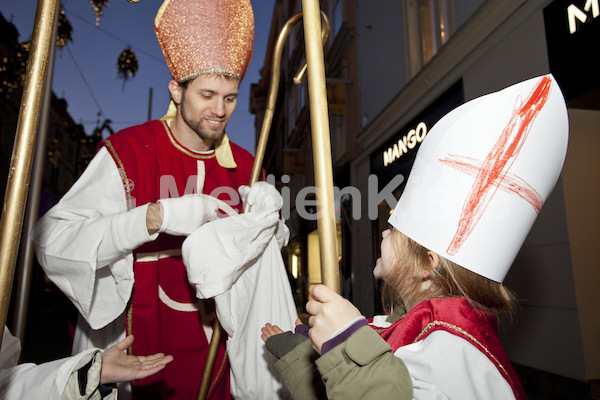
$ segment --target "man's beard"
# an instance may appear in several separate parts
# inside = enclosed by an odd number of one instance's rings
[[[201,138],[205,140],[217,141],[221,139],[225,132],[225,125],[219,130],[215,130],[204,128],[202,124],[203,119],[198,120],[188,113],[188,109],[185,105],[185,98],[181,103],[181,115],[184,122]]]

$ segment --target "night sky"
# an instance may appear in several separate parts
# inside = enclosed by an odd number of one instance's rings
[[[125,127],[145,122],[151,109],[151,120],[164,116],[169,103],[168,82],[171,78],[153,30],[153,20],[163,0],[141,0],[137,3],[130,3],[126,0],[111,0],[109,6],[104,6],[99,28],[92,7],[88,0],[63,0],[62,6],[72,26],[72,41],[64,48],[57,50],[54,70],[53,87],[54,94],[68,102],[68,110],[75,122],[83,125],[88,135],[106,119],[112,120],[111,127],[115,132]],[[263,65],[274,4],[274,0],[252,0],[255,16],[254,56],[240,88],[237,108],[226,129],[230,139],[254,154],[254,116],[248,112],[250,84],[259,82],[259,71]],[[20,34],[19,42],[31,39],[37,1],[33,0],[3,1],[0,10],[5,18],[16,26]],[[129,46],[135,53],[138,61],[138,69],[134,77],[125,81],[118,77],[116,64],[120,53]]]

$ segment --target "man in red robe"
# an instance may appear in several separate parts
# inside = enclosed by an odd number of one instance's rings
[[[107,347],[126,334],[135,334],[136,339],[131,350],[133,355],[147,355],[161,352],[174,355],[174,361],[154,377],[132,382],[133,398],[189,399],[196,398],[208,350],[215,314],[214,301],[196,299],[195,290],[189,285],[181,255],[181,245],[184,239],[203,224],[232,209],[241,212],[242,205],[237,189],[249,182],[254,157],[227,139],[225,128],[236,106],[239,85],[251,60],[254,29],[253,13],[249,0],[226,1],[166,0],[157,13],[155,23],[155,32],[173,78],[169,83],[172,102],[168,113],[163,119],[124,129],[103,141],[100,150],[85,172],[63,199],[37,223],[34,234],[37,255],[47,274],[73,302],[81,314],[73,350],[77,352],[89,347]],[[228,362],[223,341],[220,346],[208,394],[209,398],[230,399]]]

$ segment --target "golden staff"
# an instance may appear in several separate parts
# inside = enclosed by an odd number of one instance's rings
[[[308,84],[313,152],[317,207],[317,220],[322,278],[324,284],[340,294],[340,287],[337,248],[337,235],[335,217],[333,191],[333,174],[325,78],[323,50],[319,38],[321,34],[318,0],[302,0],[307,63],[308,69]]]
[[[16,258],[20,239],[32,162],[35,146],[41,106],[51,46],[54,44],[53,29],[59,6],[59,0],[39,0],[35,18],[32,42],[26,73],[10,168],[7,183],[0,226],[0,322],[5,325],[9,305]],[[4,332],[0,331],[0,343]]]
[[[274,114],[280,78],[280,64],[283,48],[291,30],[301,19],[303,14],[299,13],[288,20],[280,32],[276,43],[272,60],[271,79],[266,110],[262,125],[249,184],[251,186],[258,181],[260,174]],[[198,400],[205,400],[209,390],[209,386],[217,356],[221,333],[221,327],[217,318],[214,325],[206,362],[198,394]],[[330,30],[329,22],[325,14],[321,12],[320,16],[324,23],[324,29],[321,30],[320,21],[316,26],[317,32],[321,37],[320,41],[325,44]],[[330,279],[325,281],[327,285],[333,288],[339,293],[339,279],[337,265],[337,253],[336,235],[328,243],[333,243],[333,247],[335,263],[335,269],[337,284],[333,285]],[[294,77],[294,84],[300,84],[304,78],[307,68],[306,62]],[[333,186],[331,160],[329,158],[329,173],[331,179],[328,191],[333,195]],[[328,125],[326,125],[327,133],[327,146],[329,149],[329,136]],[[335,222],[333,218],[333,229],[328,230],[336,234]],[[250,211],[247,203],[244,208],[244,212]],[[330,207],[333,215],[333,200]],[[322,51],[321,52],[321,62],[323,62]],[[317,18],[319,18],[319,13],[317,8]],[[322,44],[316,43],[318,48]],[[324,251],[321,252],[322,261]],[[306,16],[303,21],[306,25]],[[310,84],[310,71],[309,73],[309,86]],[[324,71],[323,73],[323,86],[324,84]],[[311,68],[309,64],[308,68],[309,72]],[[327,275],[331,279],[331,274]]]

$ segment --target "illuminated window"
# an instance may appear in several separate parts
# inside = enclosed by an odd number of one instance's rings
[[[451,0],[417,0],[404,3],[405,18],[404,22],[407,30],[408,40],[407,57],[408,55],[408,67],[409,77],[414,77],[423,66],[429,62],[449,39],[455,30],[454,22],[455,14],[454,2]]]
[[[291,264],[291,273],[292,275],[296,280],[299,276],[299,259],[298,255],[294,254],[292,254],[291,259],[292,260]]]
[[[418,7],[420,26],[422,54],[422,61],[425,65],[448,40],[451,34],[449,13],[447,0],[420,0]]]

